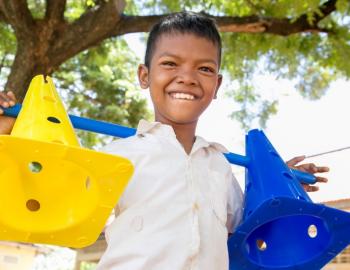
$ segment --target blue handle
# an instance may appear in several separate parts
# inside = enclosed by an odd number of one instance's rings
[[[107,122],[94,120],[92,119],[70,115],[69,116],[71,121],[74,128],[98,133],[112,136],[121,138],[125,138],[133,135],[137,132],[135,129]],[[224,153],[226,159],[232,164],[247,167],[249,163],[249,159],[248,157],[233,153]],[[314,175],[292,169],[292,171],[299,181],[306,184],[313,184],[316,182],[316,178]],[[16,104],[15,106],[7,108],[0,107],[4,112],[6,116],[17,117],[21,109],[21,104]]]

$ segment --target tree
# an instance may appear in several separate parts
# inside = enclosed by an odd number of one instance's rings
[[[53,74],[63,82],[62,87],[76,92],[71,101],[72,107],[87,110],[80,101],[83,97],[100,104],[100,108],[90,107],[90,116],[102,114],[100,109],[111,96],[103,97],[101,88],[119,87],[119,80],[125,87],[127,78],[134,78],[112,68],[107,56],[112,50],[117,61],[128,62],[130,58],[118,59],[123,53],[127,53],[127,46],[120,37],[128,33],[147,32],[153,24],[168,13],[181,10],[203,11],[216,19],[220,30],[223,34],[224,49],[223,70],[233,79],[238,80],[238,86],[229,91],[234,100],[242,104],[242,109],[232,115],[239,119],[244,127],[248,127],[251,119],[259,115],[262,126],[271,113],[276,112],[277,101],[263,100],[254,91],[256,87],[251,79],[261,68],[279,78],[295,79],[298,90],[304,97],[315,99],[323,95],[332,81],[339,77],[350,78],[350,48],[349,17],[350,5],[348,0],[239,0],[235,1],[203,0],[198,1],[178,0],[135,1],[129,0],[78,0],[74,1],[58,0],[0,0],[0,31],[2,38],[0,42],[0,80],[6,80],[5,90],[12,90],[22,98],[32,77],[37,74]],[[134,97],[137,105],[130,101],[126,109],[139,108],[142,112],[142,101]],[[91,58],[102,60],[102,72],[107,80],[98,80],[101,64]],[[79,83],[70,88],[74,80],[73,72],[79,79]],[[107,83],[110,73],[115,75],[116,81]],[[103,111],[103,117],[109,118],[108,111]],[[88,90],[83,92],[79,87]]]

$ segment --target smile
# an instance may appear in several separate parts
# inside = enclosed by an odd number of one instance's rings
[[[194,95],[186,93],[177,93],[173,92],[168,94],[170,95],[170,96],[175,99],[189,100],[193,100],[197,98]]]

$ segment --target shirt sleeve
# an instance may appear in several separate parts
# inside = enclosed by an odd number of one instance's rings
[[[238,225],[239,225],[242,219],[243,209],[243,194],[242,189],[241,189],[237,180],[233,174],[231,170],[229,171],[227,178],[228,176],[229,184],[228,191],[227,212],[227,221],[226,225],[227,227],[228,233],[233,233]]]

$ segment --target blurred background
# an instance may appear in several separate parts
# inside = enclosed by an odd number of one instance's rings
[[[329,166],[331,170],[326,175],[330,183],[320,185],[320,191],[309,194],[313,201],[350,212],[350,184],[347,170],[350,157],[350,127],[348,119],[350,112],[349,102],[350,98],[350,42],[349,23],[350,3],[346,0],[309,0],[283,1],[240,0],[236,1],[202,0],[198,1],[176,0],[105,1],[95,0],[44,0],[6,1],[0,2],[0,89],[13,90],[22,101],[32,77],[37,74],[47,74],[52,76],[69,113],[135,127],[141,118],[152,119],[152,110],[147,90],[140,90],[136,77],[137,65],[143,61],[147,32],[152,25],[167,13],[183,10],[189,10],[207,13],[216,18],[223,40],[222,74],[225,78],[218,96],[200,120],[197,133],[210,141],[215,141],[224,145],[232,152],[244,155],[245,134],[249,129],[262,128],[278,152],[286,160],[301,155],[311,156],[304,161]],[[104,233],[93,246],[79,250],[46,245],[5,242],[0,242],[0,269],[65,270],[94,269],[105,248]],[[98,149],[114,138],[76,130],[83,147]],[[350,249],[346,249],[324,269],[350,269]],[[231,166],[243,189],[244,187],[244,168]]]

